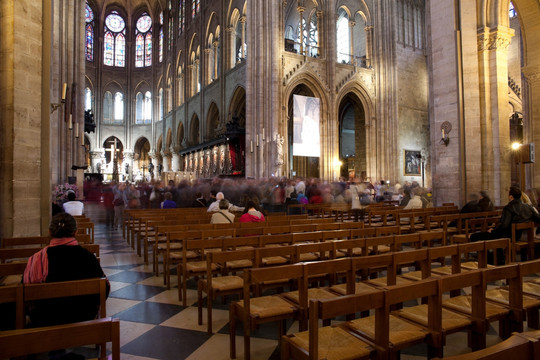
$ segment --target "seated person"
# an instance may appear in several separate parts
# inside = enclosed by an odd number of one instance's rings
[[[220,210],[221,209],[220,205],[220,201],[225,199],[223,192],[218,192],[216,195],[216,201],[210,204],[207,210],[207,212],[215,212]],[[232,204],[227,201],[229,205],[228,211],[237,212],[244,211],[244,207],[240,207]]]
[[[76,196],[74,192],[70,191],[69,193],[68,191],[68,202],[64,203],[63,206],[64,211],[69,214],[73,216],[78,216],[83,215],[84,211],[84,205],[81,201],[76,201]]]
[[[77,229],[76,221],[72,216],[66,213],[61,213],[53,217],[49,227],[51,237],[50,244],[29,258],[23,277],[23,283],[42,283],[66,281],[106,277],[96,257],[87,250],[79,245],[74,237]],[[58,325],[95,319],[98,313],[100,301],[99,295],[86,295],[70,297],[42,300],[32,303],[28,313],[30,318],[30,327],[36,327]],[[107,297],[111,286],[107,281]]]
[[[164,195],[164,199],[166,199],[162,202],[160,207],[163,209],[174,208],[178,207],[177,206],[176,201],[175,203],[172,199],[172,193],[170,192],[165,192]]]
[[[258,210],[255,204],[252,200],[249,200],[246,205],[243,215],[239,218],[239,222],[264,222],[265,218],[263,214]]]
[[[212,215],[210,223],[212,224],[229,223],[233,223],[234,221],[235,215],[230,212],[228,210],[230,206],[229,201],[225,199],[222,199],[216,202],[220,203],[219,204],[219,210]]]

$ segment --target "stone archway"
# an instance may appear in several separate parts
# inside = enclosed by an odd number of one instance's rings
[[[364,179],[367,177],[366,124],[366,115],[365,110],[361,101],[354,93],[348,93],[341,101],[338,108],[339,134],[339,158],[342,163],[340,176],[347,178],[351,178],[358,177]]]

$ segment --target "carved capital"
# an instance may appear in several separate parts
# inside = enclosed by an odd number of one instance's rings
[[[356,22],[354,21],[349,21],[349,25],[351,28],[355,26],[356,24]]]
[[[161,154],[163,158],[170,158],[172,156],[171,152],[167,149],[166,149],[162,151]]]
[[[506,50],[510,43],[511,39],[514,35],[514,30],[510,28],[505,28],[500,26],[495,29],[491,29],[485,28],[479,30],[478,35],[478,51],[501,50]]]
[[[302,6],[298,6],[297,9],[298,13],[302,14],[303,13],[305,12],[306,8]]]

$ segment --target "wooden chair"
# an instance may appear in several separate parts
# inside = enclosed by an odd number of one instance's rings
[[[251,289],[256,286],[264,282],[282,281],[284,279],[299,283],[304,273],[302,264],[294,264],[290,265],[280,266],[270,268],[248,269],[244,272],[244,281],[243,300],[231,303],[230,308],[229,320],[230,326],[230,358],[236,359],[236,318],[241,319],[243,325],[244,347],[244,359],[250,360],[250,338],[252,329],[260,324],[270,322],[278,322],[278,339],[281,344],[281,337],[285,334],[285,320],[293,318],[298,318],[301,312],[300,308],[277,295],[273,295],[254,297],[251,296]],[[300,303],[305,303],[305,299],[300,299]]]
[[[0,304],[5,304],[12,303],[15,310],[13,314],[13,319],[9,318],[10,319],[4,318],[2,320],[2,325],[6,326],[7,329],[20,329],[24,327],[24,317],[23,294],[23,285],[19,283],[19,284],[0,286]],[[2,314],[5,316],[6,314]]]
[[[0,358],[10,358],[68,348],[92,344],[104,344],[107,342],[112,342],[112,360],[120,360],[120,320],[109,318],[88,321],[56,326],[15,330],[0,332]],[[102,351],[100,359],[103,360],[108,359]]]
[[[369,294],[353,295],[330,299],[312,300],[310,304],[309,323],[309,330],[284,336],[282,340],[281,359],[286,360],[290,359],[301,360],[317,360],[323,358],[339,360],[344,359],[371,359],[376,353],[381,360],[386,355],[382,347],[376,347],[355,335],[343,326],[329,326],[319,327],[319,320],[326,321],[339,316],[351,314],[358,312],[364,312],[374,308],[377,312],[375,316],[380,317],[384,316],[380,310],[384,305],[385,293],[381,291],[376,291]],[[380,342],[384,341],[385,332],[382,321],[379,321],[376,331]]]
[[[243,277],[233,274],[237,271],[252,267],[255,262],[255,249],[243,250],[216,252],[209,253],[206,258],[207,262],[206,269],[206,278],[199,279],[198,284],[198,322],[201,326],[203,322],[202,309],[202,295],[204,291],[207,295],[207,331],[210,336],[212,333],[212,304],[214,299],[220,296],[233,295],[233,294],[241,296],[243,291]],[[214,277],[214,271],[211,270],[215,267],[219,270],[220,276]]]
[[[189,278],[194,277],[202,276],[206,275],[208,270],[212,273],[216,273],[218,269],[215,263],[209,263],[211,269],[207,269],[207,260],[206,258],[209,253],[222,251],[223,247],[223,239],[219,238],[207,238],[201,239],[184,240],[182,244],[182,252],[181,261],[177,264],[178,282],[178,299],[182,301],[185,308],[187,305],[187,282]],[[196,256],[191,256],[190,254],[194,254]]]
[[[512,245],[511,256],[512,256],[511,261],[517,261],[517,253],[519,250],[520,254],[521,261],[525,261],[525,257],[530,260],[535,258],[535,250],[536,246],[540,244],[540,240],[535,240],[535,222],[527,222],[525,223],[512,223],[512,236],[511,241]],[[521,238],[524,234],[527,238],[525,242]]]

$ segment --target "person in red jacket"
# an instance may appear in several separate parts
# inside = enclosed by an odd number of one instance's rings
[[[239,218],[239,222],[264,222],[265,218],[263,214],[257,208],[255,203],[251,200],[249,200],[246,205],[243,215]]]

